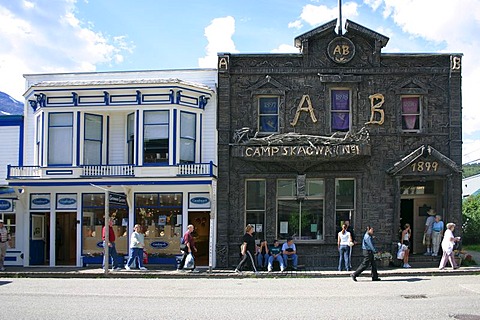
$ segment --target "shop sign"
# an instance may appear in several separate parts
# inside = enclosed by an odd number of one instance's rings
[[[189,196],[189,207],[190,209],[194,209],[198,208],[207,209],[211,207],[210,198],[209,193],[190,193]]]
[[[109,192],[109,204],[112,205],[116,205],[127,206],[126,195],[121,193],[119,193]]]
[[[13,212],[13,200],[11,199],[0,199],[0,211],[5,212]]]
[[[168,247],[169,245],[169,243],[162,241],[153,241],[155,242],[151,242],[150,245],[152,248],[159,249],[164,249]]]
[[[30,205],[31,209],[50,209],[50,194],[32,194],[31,197],[31,203]]]
[[[76,194],[58,194],[57,197],[57,203],[56,208],[59,209],[72,209],[72,210],[77,208],[77,203]]]
[[[318,146],[259,146],[245,147],[243,151],[243,156],[248,158],[263,157],[279,157],[286,156],[295,157],[299,156],[314,157],[323,157],[328,158],[346,155],[361,155],[362,153],[361,146],[356,144],[347,144],[343,145],[329,146],[324,145]]]

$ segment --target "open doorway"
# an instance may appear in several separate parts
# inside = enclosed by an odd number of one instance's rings
[[[55,265],[76,265],[76,241],[77,229],[76,212],[57,212],[56,215],[55,238]]]
[[[188,223],[193,225],[194,229],[193,236],[196,244],[197,250],[195,257],[197,266],[208,266],[209,262],[209,251],[210,213],[201,211],[203,212],[189,212]]]
[[[405,225],[407,223],[411,226],[411,230],[415,230],[414,207],[414,199],[401,199],[400,225],[398,227],[398,236],[396,240],[400,241],[401,234]],[[409,242],[413,243],[415,235],[413,231]]]

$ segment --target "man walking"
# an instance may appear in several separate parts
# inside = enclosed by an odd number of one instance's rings
[[[7,229],[5,228],[3,220],[0,220],[0,271],[5,271],[4,264],[7,248],[7,241],[11,240],[10,239],[10,236]]]
[[[116,250],[115,241],[115,234],[113,228],[113,220],[110,219],[109,222],[109,229],[108,227],[109,233],[109,240],[108,245],[105,241],[105,235],[106,229],[104,225],[102,232],[102,236],[103,244],[108,246],[109,256],[109,257],[112,262],[112,270],[122,270],[121,265],[123,265],[123,261],[120,265],[119,261],[119,257],[120,258]],[[103,268],[105,268],[105,256],[104,259]]]
[[[193,238],[192,233],[194,230],[194,226],[190,224],[190,225],[187,226],[187,230],[183,236],[184,246],[185,244],[185,250],[182,250],[183,255],[180,263],[178,266],[177,270],[180,271],[184,269],[184,265],[187,258],[188,254],[193,254],[194,251],[197,252],[197,248],[196,248],[194,239]],[[195,268],[195,264],[192,269],[192,272]]]
[[[361,264],[354,273],[351,274],[353,281],[357,281],[357,277],[365,270],[371,265],[372,271],[372,281],[379,281],[381,280],[378,276],[376,263],[374,257],[374,253],[378,252],[374,247],[372,239],[374,230],[372,226],[367,226],[367,230],[363,238],[362,243],[362,249],[364,258]]]

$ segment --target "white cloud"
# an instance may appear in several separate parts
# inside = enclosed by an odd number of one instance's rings
[[[307,23],[312,26],[330,21],[337,18],[339,13],[336,5],[330,8],[325,5],[319,5],[317,6],[309,4],[304,6],[302,12],[300,16],[301,20],[299,20],[289,23],[289,27],[294,26],[301,24],[301,21],[305,21]],[[345,18],[350,19],[358,15],[358,4],[354,2],[347,2],[342,5],[342,19],[345,20]]]
[[[281,44],[278,48],[271,50],[271,53],[299,53],[299,49],[293,46],[286,44]]]
[[[29,73],[95,71],[98,64],[105,64],[116,63],[123,60],[123,54],[131,52],[133,46],[123,38],[113,38],[100,32],[94,31],[89,23],[81,21],[75,16],[75,0],[57,0],[54,6],[50,6],[46,9],[36,6],[34,1],[11,2],[8,7],[0,5],[0,44],[0,76],[1,90],[19,100],[23,100],[25,81],[22,75]]]
[[[217,53],[222,52],[227,52],[234,53],[238,52],[235,47],[235,44],[232,38],[235,32],[235,19],[230,16],[213,19],[210,24],[205,29],[205,33],[208,43],[206,47],[206,56],[198,59],[199,67],[204,68],[216,68],[217,64]]]
[[[303,25],[301,21],[302,20],[298,20],[291,22],[288,24],[288,28],[292,28],[299,29],[303,27]]]

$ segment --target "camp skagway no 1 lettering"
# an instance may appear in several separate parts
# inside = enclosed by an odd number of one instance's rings
[[[379,249],[388,252],[398,240],[398,228],[409,222],[414,234],[422,234],[424,226],[423,208],[431,207],[443,215],[445,221],[461,223],[461,116],[461,105],[461,54],[381,54],[388,41],[387,37],[349,20],[345,21],[345,35],[334,20],[296,37],[294,42],[300,54],[220,54],[218,58],[218,182],[217,207],[218,217],[217,266],[230,267],[238,262],[238,248],[246,223],[255,227],[255,238],[283,242],[290,236],[296,241],[299,264],[312,267],[338,268],[337,232],[345,220],[349,220],[360,238],[366,225],[374,225]],[[415,255],[424,252],[421,237],[413,237],[412,250]],[[356,245],[353,250],[354,265],[361,258],[361,250]]]

